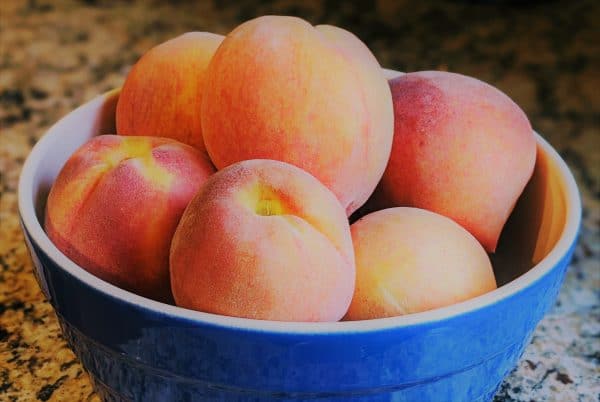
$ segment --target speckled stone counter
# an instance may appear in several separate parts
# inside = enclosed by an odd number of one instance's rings
[[[600,32],[600,2],[594,1],[430,1],[379,1],[356,5],[324,0],[262,2],[255,0],[234,1],[164,2],[138,2],[127,5],[114,1],[0,1],[0,401],[98,401],[86,373],[65,343],[50,305],[44,300],[31,272],[32,267],[19,226],[17,211],[17,184],[21,166],[33,145],[53,122],[80,104],[109,89],[121,85],[130,65],[149,47],[190,29],[226,33],[240,22],[261,14],[299,15],[314,23],[332,23],[353,31],[370,46],[382,65],[405,71],[440,69],[471,75],[496,85],[512,97],[528,114],[533,125],[559,151],[574,172],[582,194],[584,210],[580,241],[556,306],[539,325],[518,366],[501,387],[495,401],[568,401],[591,402],[600,400]]]

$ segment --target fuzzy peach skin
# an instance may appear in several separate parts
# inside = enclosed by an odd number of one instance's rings
[[[418,208],[399,207],[381,210],[367,215],[352,225],[351,230],[355,253],[357,278],[355,292],[345,320],[361,320],[396,316],[420,312],[454,304],[488,292],[496,288],[496,284],[490,261],[484,249],[470,233],[450,219],[438,214]]]
[[[156,137],[129,137],[113,135],[102,135],[92,139],[77,150],[65,164],[52,187],[47,201],[45,221],[45,230],[58,249],[89,272],[117,286],[160,301],[172,302],[168,268],[169,247],[173,233],[186,206],[214,170],[207,158],[193,147],[169,139]]]
[[[116,125],[118,134],[126,135],[159,136],[172,138],[195,147],[205,152],[201,126],[200,110],[207,67],[215,51],[222,41],[224,36],[205,32],[189,32],[158,45],[142,56],[132,68],[127,77],[119,97],[116,112]]]
[[[213,162],[219,169],[241,160],[260,158],[280,160],[302,168],[316,177],[335,193],[349,215],[367,200],[381,177],[390,154],[393,129],[393,115],[390,89],[377,61],[368,48],[353,34],[337,27],[324,25],[314,27],[297,17],[263,16],[240,25],[227,36],[215,54],[208,68],[202,111],[202,127],[207,150]]]
[[[471,232],[481,243],[487,251],[494,252],[501,231],[517,200],[533,172],[536,155],[536,143],[531,126],[524,112],[506,95],[499,90],[477,79],[453,73],[432,71],[405,74],[390,81],[394,104],[395,126],[392,151],[387,168],[373,198],[378,207],[409,206],[427,209],[450,217]]]
[[[337,321],[345,314],[354,290],[355,266],[349,227],[344,210],[334,195],[314,177],[293,165],[273,160],[248,160],[231,165],[212,176],[186,209],[173,239],[170,258],[172,291],[177,305],[186,308],[224,315],[257,319],[285,321]]]

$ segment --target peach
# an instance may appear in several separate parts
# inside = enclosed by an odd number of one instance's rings
[[[45,228],[49,237],[63,253],[89,272],[117,286],[157,300],[171,302],[168,261],[171,238],[187,204],[214,170],[204,155],[194,148],[170,139],[155,137],[129,137],[113,135],[104,135],[93,138],[77,150],[64,165],[51,189],[46,205]]]
[[[215,51],[222,41],[223,36],[205,32],[189,32],[152,48],[138,60],[127,76],[118,101],[116,112],[117,133],[124,135],[158,136],[171,138],[195,147],[205,152],[202,136],[200,113],[201,101],[203,97],[207,66]]]
[[[230,33],[216,52],[208,67],[202,111],[202,127],[206,148],[213,162],[219,169],[239,161],[251,159],[273,159],[293,164],[311,173],[335,193],[348,215],[365,202],[374,189],[382,175],[390,153],[393,130],[393,114],[390,90],[379,64],[368,48],[354,35],[340,28],[323,25],[314,27],[305,21],[296,17],[264,16],[243,23]]]
[[[380,210],[367,215],[351,226],[356,262],[356,289],[345,319],[350,320],[361,320],[395,316],[420,312],[450,305],[488,292],[496,288],[496,284],[490,261],[484,249],[470,233],[449,218],[423,209],[403,207]]]
[[[344,210],[332,192],[310,174],[290,164],[272,160],[248,160],[231,165],[212,176],[186,209],[173,238],[170,257],[172,290],[177,305],[190,309],[230,316],[283,321],[337,321],[344,315],[350,302],[354,288],[355,270],[350,231]]]
[[[531,126],[524,112],[506,95],[499,90],[474,78],[447,72],[426,71],[402,75],[390,81],[395,113],[394,139],[389,163],[373,198],[377,208],[408,206],[431,210],[451,218],[471,232],[489,252],[494,252],[501,231],[517,200],[532,174],[536,156],[536,143]]]

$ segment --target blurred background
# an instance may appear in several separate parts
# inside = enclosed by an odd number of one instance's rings
[[[584,213],[581,241],[556,309],[541,325],[520,365],[502,387],[495,401],[600,401],[600,383],[597,369],[600,359],[600,312],[600,0],[543,1],[469,1],[463,0],[429,1],[388,0],[343,2],[330,0],[270,1],[134,1],[4,0],[0,4],[0,230],[0,401],[96,400],[87,377],[63,341],[53,313],[36,286],[19,227],[16,203],[16,187],[21,166],[32,146],[51,124],[80,104],[109,89],[120,86],[132,64],[151,47],[187,31],[208,31],[225,34],[243,21],[265,14],[297,15],[314,24],[334,24],[353,32],[369,46],[382,66],[407,72],[422,70],[445,70],[473,76],[500,88],[525,110],[533,125],[564,157],[577,179],[583,197]]]

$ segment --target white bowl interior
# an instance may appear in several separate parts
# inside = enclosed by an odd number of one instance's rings
[[[470,300],[443,308],[406,316],[363,321],[328,323],[290,323],[254,320],[221,316],[193,311],[157,302],[118,288],[93,276],[72,262],[55,247],[46,235],[42,227],[45,204],[49,190],[64,163],[75,150],[94,135],[115,133],[114,115],[119,91],[114,90],[97,98],[75,110],[54,125],[36,145],[25,162],[19,184],[19,209],[24,225],[36,243],[59,265],[76,277],[111,296],[142,307],[185,318],[209,322],[219,325],[277,331],[322,332],[361,331],[412,324],[441,319],[482,307],[509,296],[526,287],[554,267],[574,241],[579,227],[581,210],[579,195],[575,182],[567,166],[547,142],[538,135],[538,156],[534,174],[517,204],[502,234],[496,253],[491,256],[499,286],[496,290]],[[385,70],[389,79],[402,73]]]

